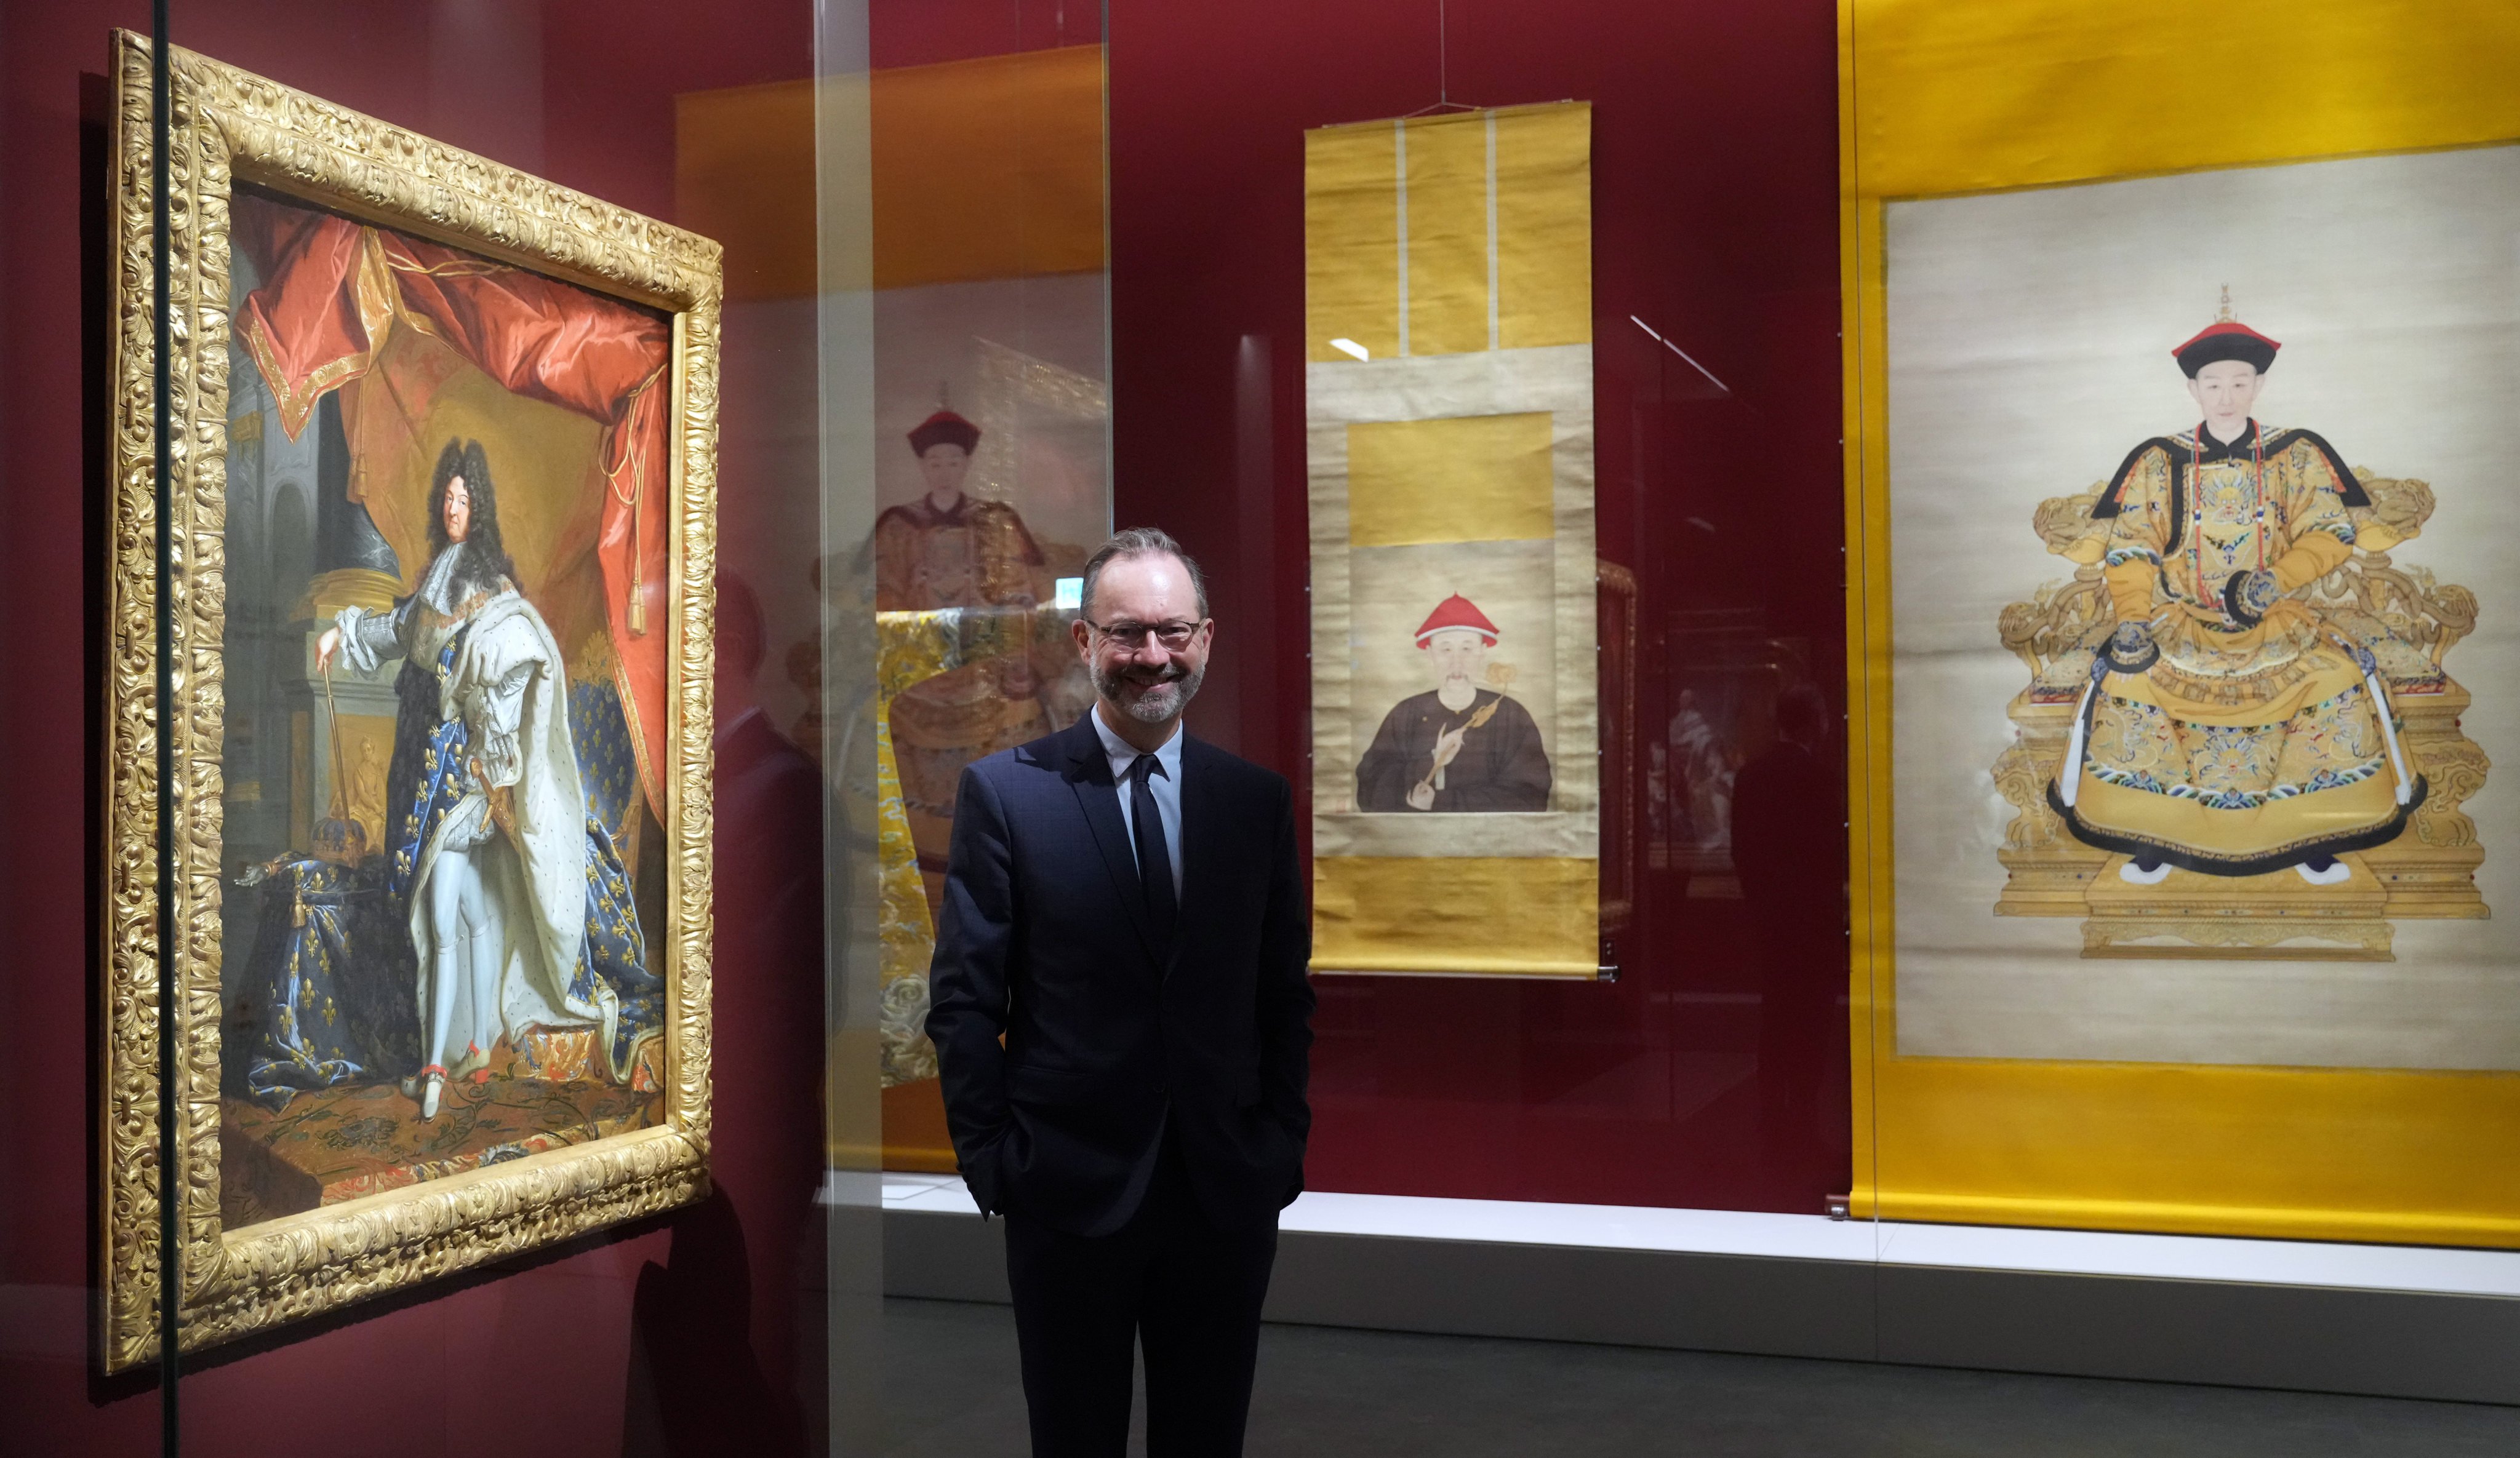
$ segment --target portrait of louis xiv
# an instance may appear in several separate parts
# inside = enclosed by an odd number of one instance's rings
[[[116,33],[116,318],[105,765],[111,844],[103,875],[108,998],[100,1169],[105,1370],[150,1360],[158,1339],[158,1270],[182,1267],[184,1345],[207,1346],[694,1199],[706,1190],[716,331],[723,283],[717,243],[190,53],[169,49],[171,179],[162,222],[152,192],[151,43]],[[188,1114],[162,1185],[157,1127],[160,1086]],[[178,1247],[161,1248],[159,1200],[173,1200]],[[157,690],[160,634],[170,646],[172,701]],[[166,996],[186,1009],[168,1036],[155,1014]],[[159,426],[183,445],[159,476]],[[150,242],[170,259],[160,303]]]

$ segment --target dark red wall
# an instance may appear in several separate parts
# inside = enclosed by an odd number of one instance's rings
[[[716,1196],[692,1211],[201,1358],[184,1379],[187,1451],[204,1454],[619,1453],[657,1452],[792,1452],[821,1398],[819,1223],[812,1218],[819,1171],[820,817],[796,760],[773,750],[721,789],[716,1029],[717,1082]],[[0,1026],[12,1030],[0,1084],[0,1451],[28,1454],[154,1451],[159,1408],[147,1380],[92,1380],[94,1002],[97,670],[101,657],[104,259],[102,174],[109,27],[147,28],[148,6],[105,0],[0,0]],[[483,3],[428,5],[176,0],[176,42],[387,119],[437,133],[608,199],[672,218],[675,93],[810,75],[811,6],[796,0],[701,7],[656,0],[544,0],[537,105],[516,53],[465,44],[464,17],[501,14]],[[811,368],[810,305],[804,330],[728,331],[721,504],[731,544],[814,532],[812,478],[783,467],[795,392],[765,386]]]
[[[1639,734],[1652,736],[1673,713],[1670,629],[1723,610],[1801,645],[1832,706],[1843,702],[1834,9],[1829,0],[1598,0],[1540,7],[1511,0],[1452,0],[1449,95],[1476,105],[1593,101],[1600,552],[1643,578]],[[1684,876],[1642,873],[1641,921],[1619,940],[1615,986],[1346,978],[1322,981],[1310,1185],[1328,1190],[1818,1212],[1847,1182],[1841,801],[1844,777],[1830,746],[1790,798],[1818,853],[1803,883],[1754,904],[1690,896]],[[1411,112],[1438,101],[1437,6],[1309,0],[1185,5],[1172,0],[1112,0],[1110,118],[1117,518],[1165,525],[1202,558],[1217,583],[1218,657],[1193,717],[1197,729],[1303,781],[1307,742],[1302,336],[1302,129]],[[1674,339],[1728,387],[1717,393],[1630,323],[1633,314]]]
[[[904,67],[1077,45],[1091,45],[1102,38],[1100,7],[1080,0],[869,0],[871,63],[877,68]]]

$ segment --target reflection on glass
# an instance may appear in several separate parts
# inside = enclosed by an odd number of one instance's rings
[[[1671,713],[1660,742],[1663,780],[1655,810],[1654,864],[1687,873],[1687,895],[1694,899],[1735,900],[1743,894],[1735,862],[1737,778],[1744,765],[1775,741],[1778,698],[1791,685],[1810,683],[1809,646],[1804,640],[1776,637],[1765,628],[1765,615],[1754,609],[1718,608],[1675,614],[1666,637]]]
[[[1032,607],[1054,595],[1055,575],[1017,508],[1005,501],[973,501],[963,488],[983,432],[961,416],[942,408],[908,434],[925,491],[913,502],[888,508],[878,518],[872,543],[878,612],[922,612],[950,608],[1011,608],[1028,621]],[[914,684],[892,696],[888,721],[902,797],[922,872],[941,878],[951,830],[955,791],[962,770],[974,760],[1042,736],[1076,717],[1058,691],[1079,673],[1076,655],[1061,636],[1012,634],[981,652],[965,651],[959,664]],[[930,914],[938,892],[930,885]]]
[[[960,776],[970,762],[1067,727],[1092,704],[1092,689],[1068,636],[1086,557],[1109,531],[1102,47],[1066,44],[1070,27],[910,26],[905,16],[880,16],[874,34],[877,66],[868,78],[873,226],[871,323],[874,523],[862,544],[832,543],[848,560],[822,575],[871,587],[878,640],[874,713],[880,1054],[886,1168],[952,1171],[932,1050],[925,1037],[926,978]],[[818,662],[791,666],[810,689]]]

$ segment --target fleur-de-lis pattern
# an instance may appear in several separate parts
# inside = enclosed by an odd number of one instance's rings
[[[571,735],[589,818],[602,824],[617,846],[628,844],[636,829],[636,816],[643,803],[637,764],[616,685],[608,681],[572,680],[567,685],[566,697]]]
[[[472,786],[466,769],[470,740],[462,717],[442,718],[439,711],[448,679],[471,629],[469,624],[447,637],[429,669],[407,661],[396,679],[401,723],[428,725],[425,738],[398,733],[388,769],[388,807],[393,816],[387,889],[397,907],[406,909],[422,857],[441,821]]]
[[[389,832],[386,846],[355,867],[302,854],[283,863],[264,884],[262,912],[243,994],[230,1006],[227,1092],[280,1111],[297,1092],[406,1077],[418,1067],[417,965],[409,929],[410,896],[424,852],[445,817],[472,788],[463,720],[440,718],[439,704],[469,627],[450,637],[429,664],[406,662],[396,682],[403,725],[428,725],[426,734],[399,733],[388,773]],[[665,981],[649,967],[647,941],[620,844],[634,829],[640,804],[634,753],[617,692],[610,685],[579,682],[568,690],[572,739],[587,799],[586,931],[569,993],[590,999],[599,984],[612,989],[620,1013],[600,1075],[629,1082],[640,1063],[643,1046],[661,1036]]]
[[[225,1059],[227,1092],[278,1110],[302,1091],[367,1082],[417,1065],[419,1039],[410,938],[387,907],[382,856],[354,867],[307,856],[287,862],[264,884],[262,911],[245,984],[229,1004],[227,1040],[244,1055]]]

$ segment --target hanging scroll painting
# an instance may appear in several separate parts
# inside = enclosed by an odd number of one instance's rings
[[[716,244],[182,51],[175,52],[174,405],[174,640],[186,665],[176,720],[180,1053],[168,1075],[194,1118],[180,1136],[186,1346],[210,1344],[697,1198],[706,1191],[715,327],[721,287]],[[118,35],[118,335],[112,623],[109,981],[105,1365],[144,1361],[156,1347],[156,1150],[154,632],[148,42]]]
[[[2500,486],[2520,147],[2356,158],[1889,204],[1886,211],[1898,776],[1900,1049],[1912,1054],[2366,1067],[2497,1068],[2520,1063],[2507,943],[2491,914],[2509,878],[2501,817],[2473,812],[2506,710],[2498,585],[2511,576]]]
[[[1857,25],[1847,279],[1858,638],[1857,957],[1857,1212],[1895,1218],[2442,1245],[2520,1243],[2514,1181],[2473,1151],[2508,1147],[2520,1124],[2520,952],[2510,929],[2520,839],[2496,774],[2513,716],[2508,467],[2520,168],[2508,90],[2457,23],[2339,41],[2351,5],[2290,6],[2161,51],[2171,7],[2148,0],[2100,19],[2045,3],[1996,20],[1905,8],[1897,24]],[[2267,94],[2237,126],[2201,129],[2157,100],[2234,73],[2311,71],[2350,58],[2369,85],[2316,97]]]
[[[1598,972],[1600,916],[1590,243],[1590,108],[1571,102],[1325,128],[1306,134],[1307,404],[1313,622],[1315,971],[1593,977]]]

